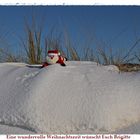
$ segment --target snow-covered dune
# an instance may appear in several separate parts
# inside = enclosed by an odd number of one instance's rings
[[[42,69],[38,68],[37,66],[29,67],[25,64],[15,63],[4,63],[0,64],[0,124],[3,126],[12,127],[26,130],[26,133],[57,133],[61,134],[72,133],[119,133],[124,132],[129,133],[140,133],[139,125],[140,119],[140,83],[139,85],[140,77],[140,72],[123,73],[119,73],[117,67],[113,66],[97,66],[97,64],[93,62],[67,62],[67,66],[63,67],[58,64],[52,65]]]

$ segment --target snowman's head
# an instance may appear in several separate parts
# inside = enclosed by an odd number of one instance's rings
[[[48,51],[48,53],[46,57],[46,62],[49,64],[54,64],[58,61],[60,53],[56,50],[50,50],[52,51]]]

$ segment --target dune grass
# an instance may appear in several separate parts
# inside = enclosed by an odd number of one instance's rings
[[[80,45],[78,50],[78,45],[74,43],[68,30],[64,28],[65,29],[61,32],[54,32],[55,29],[53,27],[51,30],[46,36],[43,36],[43,24],[38,24],[38,22],[36,21],[34,16],[32,16],[32,22],[27,22],[29,21],[25,19],[25,29],[24,27],[25,34],[25,38],[27,39],[20,38],[21,43],[26,55],[26,58],[20,57],[22,56],[18,54],[13,56],[13,52],[7,51],[3,48],[0,48],[0,57],[1,55],[6,58],[4,61],[15,62],[21,61],[21,60],[31,64],[40,64],[46,57],[47,51],[51,49],[55,49],[59,50],[61,54],[71,61],[93,61],[98,63],[96,64],[109,65],[115,65],[122,71],[140,70],[139,69],[139,65],[131,65],[134,62],[140,63],[140,49],[138,52],[138,44],[140,43],[140,39],[138,39],[126,50],[122,52],[121,50],[117,52],[117,51],[113,50],[113,47],[110,46],[106,43],[100,40],[94,42],[95,38],[95,36],[90,36],[90,34],[86,36],[86,38],[82,37],[85,39],[84,46]],[[93,47],[92,43],[96,46],[97,47]],[[126,69],[130,69],[130,65],[132,70],[128,70]],[[136,53],[134,53],[134,50],[136,50]],[[44,42],[44,44],[41,43]]]
[[[22,46],[24,49],[26,53],[27,58],[27,62],[31,64],[41,63],[42,59],[42,50],[41,43],[42,35],[43,25],[38,25],[36,21],[35,20],[34,16],[32,16],[32,22],[30,25],[29,23],[26,18],[25,21],[25,27],[24,31],[25,30],[26,37],[25,41],[23,38],[21,38]]]

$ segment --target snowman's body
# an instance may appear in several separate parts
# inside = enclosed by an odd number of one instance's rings
[[[66,58],[65,58],[59,54],[61,53],[58,52],[58,50],[51,50],[49,51],[48,52],[48,53],[46,57],[46,61],[43,65],[42,67],[43,67],[57,63],[58,63],[63,66],[65,66],[65,64]]]

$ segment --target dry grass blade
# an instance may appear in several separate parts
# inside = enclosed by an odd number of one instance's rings
[[[136,46],[137,46],[140,41],[140,37],[137,41],[136,39],[136,43],[135,41],[134,45],[132,45],[132,47],[128,50],[127,54],[123,57],[121,63],[124,63],[129,56],[131,52],[132,54],[132,52]]]
[[[69,47],[69,52],[71,60],[80,61],[80,57],[79,57],[78,53],[75,48],[71,47]]]
[[[42,30],[42,25],[38,25],[38,26],[37,28],[37,24],[34,17],[32,17],[32,23],[30,26],[26,19],[25,20],[25,28],[26,36],[26,40],[21,39],[21,41],[26,53],[28,61],[28,63],[33,64],[37,63],[41,63],[42,59],[42,50],[41,46]]]
[[[136,55],[135,54],[136,59],[140,62],[140,56]]]
[[[100,57],[102,57],[103,64],[105,65],[109,65],[110,64],[108,55],[106,54],[105,49],[104,49],[100,47],[101,48],[97,48],[97,51]]]

